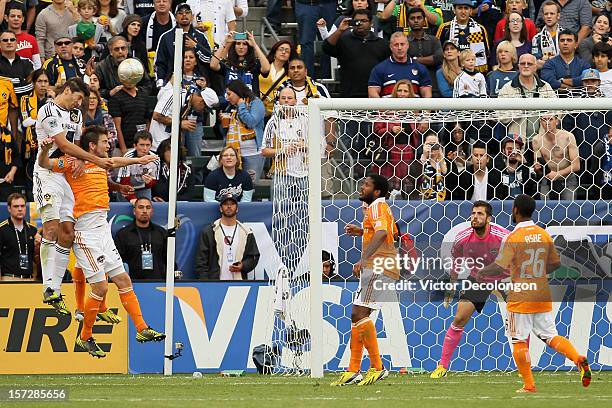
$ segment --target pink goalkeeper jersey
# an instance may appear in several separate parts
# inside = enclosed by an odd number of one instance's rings
[[[502,241],[510,232],[497,224],[490,224],[489,230],[485,236],[481,238],[477,235],[472,227],[467,228],[459,232],[456,237],[451,251],[453,259],[454,265],[453,277],[465,277],[465,271],[462,273],[462,262],[464,268],[469,268],[471,277],[475,279],[479,269],[494,262],[497,258]],[[486,282],[490,282],[500,280],[509,276],[506,270],[503,275],[491,275],[482,277],[481,281]]]

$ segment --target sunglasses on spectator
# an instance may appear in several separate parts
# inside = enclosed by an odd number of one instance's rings
[[[522,66],[531,66],[535,65],[535,63],[529,62],[521,62],[517,65]]]
[[[64,46],[72,44],[72,41],[68,40],[64,40],[66,41],[59,41],[55,42],[55,45],[60,46]]]
[[[12,37],[14,38],[5,38],[1,40],[1,41],[5,43],[10,42],[16,42],[16,38]]]

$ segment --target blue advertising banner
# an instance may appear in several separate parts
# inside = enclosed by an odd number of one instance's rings
[[[242,369],[254,371],[251,355],[252,348],[260,344],[269,344],[279,336],[274,331],[275,317],[271,307],[274,289],[266,283],[184,282],[175,287],[174,341],[184,343],[183,357],[174,360],[174,372],[191,372],[196,370],[211,372],[228,369]],[[402,367],[433,370],[441,354],[441,344],[455,311],[455,306],[446,309],[438,302],[413,302],[414,297],[429,296],[418,292],[413,296],[402,297],[399,302],[387,302],[375,316],[381,354],[387,368],[398,369]],[[592,298],[583,297],[575,302],[574,295],[577,291],[573,285],[553,285],[552,289],[564,300],[553,304],[558,334],[567,336],[581,353],[586,352],[593,369],[612,369],[612,286],[608,279],[604,290],[592,291]],[[472,319],[465,328],[465,335],[449,367],[453,370],[505,370],[514,368],[509,341],[504,333],[505,305],[502,299],[491,298],[481,314]],[[350,312],[353,293],[356,289],[356,282],[324,284],[324,358],[326,370],[345,369],[349,361]],[[163,371],[163,344],[136,344],[134,328],[130,324],[129,368],[132,373],[153,373]],[[134,285],[146,320],[153,328],[164,328],[164,283],[139,283]],[[544,343],[533,337],[530,343],[532,363],[536,370],[566,370],[572,368],[572,363],[546,347]],[[308,328],[306,308],[307,293],[297,293],[291,310],[304,310],[295,318],[298,328]],[[285,347],[282,351],[282,361],[289,362],[295,352]]]

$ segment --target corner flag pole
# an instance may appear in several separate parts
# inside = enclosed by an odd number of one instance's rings
[[[179,137],[181,101],[183,49],[183,30],[178,26],[175,31],[174,48],[174,62],[171,139],[171,154],[170,169],[168,215],[167,229],[169,233],[167,249],[165,307],[165,333],[166,335],[164,347],[164,375],[168,376],[172,374],[172,360],[167,357],[173,355],[173,321],[174,291],[174,272],[176,237],[176,225],[175,221],[176,213],[176,201],[177,179]]]

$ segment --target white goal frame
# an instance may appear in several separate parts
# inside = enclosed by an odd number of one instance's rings
[[[599,111],[612,110],[612,98],[461,98],[457,99],[451,98],[380,98],[376,99],[360,98],[341,98],[337,99],[325,98],[311,98],[308,102],[308,146],[317,147],[308,149],[308,170],[309,174],[308,189],[309,239],[308,244],[309,252],[310,288],[310,310],[309,317],[310,323],[311,351],[310,355],[311,377],[318,378],[323,376],[324,363],[322,359],[323,351],[323,307],[322,264],[321,259],[322,241],[321,159],[319,147],[321,143],[321,123],[324,111],[355,110],[407,111],[426,110],[442,110],[463,111],[467,110],[542,111],[594,110]]]

